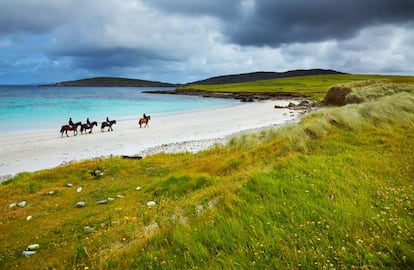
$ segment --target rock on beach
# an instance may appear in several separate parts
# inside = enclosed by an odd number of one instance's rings
[[[148,201],[147,204],[147,206],[155,206],[156,204],[156,202],[154,201]]]
[[[31,255],[37,254],[36,253],[36,251],[26,250],[22,252],[22,256],[27,257]]]
[[[81,201],[79,202],[77,202],[76,205],[77,208],[81,208],[85,206],[87,204],[85,202]]]
[[[26,201],[22,201],[18,203],[17,206],[21,207],[25,207],[27,203]]]
[[[108,200],[101,200],[96,203],[98,204],[107,204],[108,202]]]

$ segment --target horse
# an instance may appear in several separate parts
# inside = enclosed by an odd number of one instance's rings
[[[106,127],[108,127],[108,130],[106,131],[113,131],[112,126],[114,124],[116,124],[116,120],[111,120],[107,122],[107,121],[102,122],[101,127],[101,132],[105,131],[103,129]]]
[[[140,118],[138,122],[140,127],[141,128],[144,123],[146,128],[148,125],[148,123],[151,118],[151,116],[149,115],[145,118]]]
[[[97,122],[95,121],[94,121],[89,124],[86,123],[81,125],[81,133],[82,135],[84,130],[86,135],[86,130],[89,129],[90,129],[89,134],[93,133],[92,132],[93,126],[97,126]]]
[[[60,134],[61,132],[61,137],[63,137],[63,133],[65,132],[67,137],[69,137],[67,133],[69,131],[74,131],[74,136],[76,136],[78,132],[77,130],[78,126],[80,126],[83,124],[80,122],[78,122],[72,125],[73,126],[69,125],[64,125],[61,127]]]

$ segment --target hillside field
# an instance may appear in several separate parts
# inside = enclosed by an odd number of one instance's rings
[[[401,76],[379,75],[344,74],[337,74],[335,75],[321,75],[283,78],[279,79],[255,81],[253,82],[240,83],[216,85],[191,85],[178,87],[177,90],[182,90],[182,91],[190,89],[195,90],[205,90],[217,92],[239,92],[244,93],[248,92],[259,93],[294,93],[295,95],[300,95],[305,98],[310,98],[316,100],[320,100],[324,98],[327,90],[330,86],[354,82],[371,80],[378,81],[382,81],[390,83],[414,85],[414,76]]]

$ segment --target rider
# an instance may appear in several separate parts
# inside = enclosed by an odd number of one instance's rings
[[[145,113],[143,115],[144,120],[145,119],[147,119],[147,117]]]
[[[70,116],[69,122],[69,126],[72,127],[74,126],[74,124],[71,117]]]
[[[108,117],[106,117],[106,122],[110,123],[108,122],[110,122]]]
[[[90,121],[88,117],[86,121],[88,127],[90,127]]]

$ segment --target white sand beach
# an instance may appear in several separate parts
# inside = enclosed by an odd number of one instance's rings
[[[182,115],[161,116],[159,117],[153,116],[147,128],[140,128],[137,120],[119,121],[113,126],[114,132],[101,132],[100,126],[94,128],[93,133],[73,136],[73,132],[68,132],[69,137],[61,137],[59,124],[55,130],[8,134],[0,134],[0,178],[4,179],[21,172],[30,172],[53,167],[75,161],[113,155],[139,155],[143,156],[157,152],[176,152],[189,151],[194,152],[205,149],[218,142],[222,143],[231,135],[243,131],[265,127],[290,123],[297,119],[300,112],[287,109],[274,109],[275,104],[285,106],[292,100],[244,103],[234,106]]]

